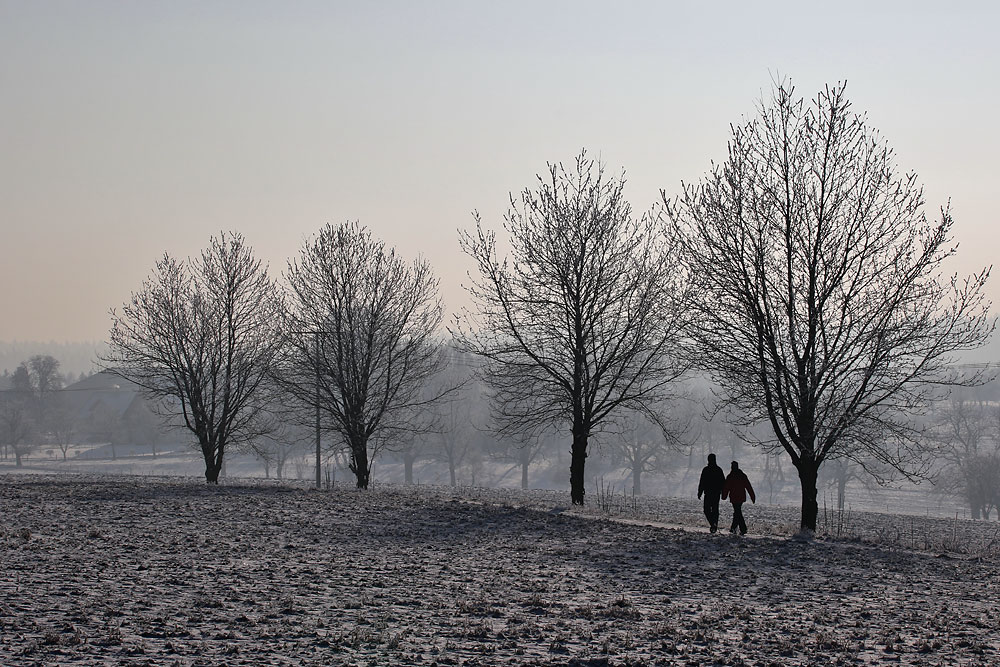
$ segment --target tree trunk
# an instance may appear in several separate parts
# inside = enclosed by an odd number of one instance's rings
[[[797,467],[801,486],[801,495],[802,499],[800,529],[804,531],[815,532],[818,514],[817,487],[818,467],[814,460],[804,457],[799,459]]]
[[[408,457],[404,457],[404,483],[407,485],[413,485],[413,471],[414,461]]]
[[[845,508],[846,492],[847,478],[846,471],[838,480],[838,510],[843,512]]]
[[[356,487],[363,490],[367,490],[370,482],[370,471],[367,465],[357,468],[359,469],[355,472],[356,476]]]
[[[15,447],[14,452],[16,462],[15,466],[19,468],[23,466],[21,453],[20,453]]]
[[[201,443],[201,447],[206,466],[205,476],[206,478],[206,483],[213,484],[218,484],[218,480],[222,469],[223,451],[221,447],[213,447],[208,440]]]
[[[206,466],[205,476],[206,478],[206,483],[211,484],[218,484],[218,481],[221,470],[221,467],[211,463]]]
[[[585,465],[587,454],[588,435],[582,427],[573,427],[573,440],[571,452],[570,479],[572,504],[577,505],[583,505],[585,494]]]
[[[637,466],[633,468],[633,495],[637,496],[641,495],[641,477],[642,471],[641,466]]]
[[[367,439],[362,437],[355,437],[351,443],[351,462],[349,467],[356,477],[356,486],[360,489],[368,489],[370,479],[370,468],[367,447]]]
[[[449,457],[450,484],[453,488],[457,486],[457,477],[455,464],[453,459]]]
[[[529,462],[525,456],[521,463],[521,486],[522,490],[527,490],[529,482],[528,472],[529,466]]]

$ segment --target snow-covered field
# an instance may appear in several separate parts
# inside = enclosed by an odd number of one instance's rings
[[[569,508],[566,492],[380,486],[365,493],[347,487],[318,492],[299,485],[230,480],[211,488],[194,479],[49,475],[0,475],[0,665],[334,665],[345,664],[532,665],[679,664],[1000,664],[1000,540],[997,523],[860,513],[821,517],[821,535],[809,543],[794,537],[797,510],[749,505],[750,537],[707,533],[697,500],[596,498],[584,509]]]

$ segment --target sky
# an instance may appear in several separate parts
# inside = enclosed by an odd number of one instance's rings
[[[68,2],[0,0],[0,340],[104,341],[110,326],[109,310],[125,303],[165,252],[181,259],[196,254],[223,230],[242,232],[276,277],[323,224],[358,220],[405,256],[423,255],[437,272],[448,313],[467,303],[463,287],[470,264],[458,247],[458,230],[472,228],[475,209],[489,227],[499,227],[511,193],[530,187],[549,162],[570,162],[582,148],[628,178],[626,195],[638,213],[657,203],[661,188],[672,194],[725,158],[730,125],[750,116],[777,78],[790,78],[804,98],[845,79],[849,98],[895,150],[900,171],[914,171],[925,188],[930,216],[950,199],[962,274],[990,265],[998,252],[996,186],[1000,173],[1000,42],[995,35],[1000,13],[996,3],[864,2],[817,3],[520,1],[196,2]],[[1000,273],[988,286],[991,300],[1000,305]]]

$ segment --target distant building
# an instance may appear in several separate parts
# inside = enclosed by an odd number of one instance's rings
[[[77,440],[82,443],[111,445],[113,456],[115,447],[126,445],[144,449],[148,447],[155,451],[162,442],[184,440],[183,435],[163,423],[164,419],[156,413],[135,384],[110,372],[102,371],[66,387],[61,393],[64,406],[76,427]]]

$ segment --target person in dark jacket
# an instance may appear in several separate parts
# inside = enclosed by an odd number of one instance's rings
[[[721,495],[723,500],[728,497],[733,506],[733,520],[729,533],[735,533],[738,527],[742,536],[748,532],[746,524],[742,511],[742,506],[748,496],[755,504],[755,494],[748,478],[739,467],[738,462],[733,461],[731,465],[731,471],[726,478]]]
[[[726,479],[723,470],[716,464],[716,456],[713,452],[707,456],[708,465],[703,468],[700,479],[697,495],[700,500],[704,494],[704,513],[710,525],[710,530],[713,534],[718,528],[720,496]]]

